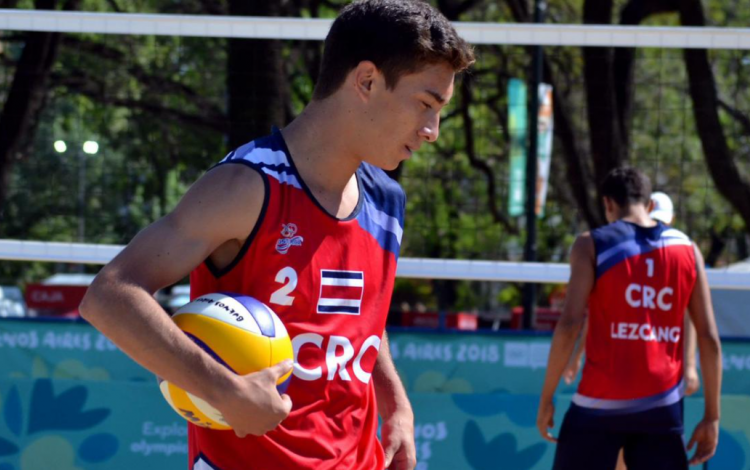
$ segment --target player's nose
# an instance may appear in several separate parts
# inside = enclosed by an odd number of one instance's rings
[[[439,127],[440,119],[439,114],[436,113],[433,118],[424,124],[420,129],[418,133],[421,138],[428,142],[432,143],[438,140],[439,132]]]

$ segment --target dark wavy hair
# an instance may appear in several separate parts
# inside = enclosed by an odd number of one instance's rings
[[[602,196],[610,198],[622,207],[638,203],[648,204],[652,190],[652,185],[650,179],[642,172],[634,168],[628,167],[621,167],[611,170],[603,181],[601,187],[601,192]]]
[[[349,72],[364,60],[372,61],[385,76],[387,89],[393,89],[404,75],[418,72],[426,66],[439,63],[447,63],[457,73],[466,69],[475,61],[472,47],[459,36],[449,21],[436,9],[421,0],[359,0],[343,8],[333,24],[326,38],[319,78],[314,90],[313,99],[320,100],[327,98],[340,88]]]

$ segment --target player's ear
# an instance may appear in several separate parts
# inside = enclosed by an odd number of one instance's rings
[[[370,61],[361,61],[351,73],[352,84],[354,87],[355,92],[360,99],[366,102],[370,99],[373,89],[373,85],[379,74],[378,70],[374,63]]]

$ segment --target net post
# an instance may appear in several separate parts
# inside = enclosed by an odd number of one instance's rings
[[[526,215],[526,230],[527,234],[524,251],[524,261],[533,262],[537,260],[537,233],[536,196],[538,165],[537,166],[538,143],[539,86],[542,78],[543,64],[543,53],[542,46],[538,45],[533,47],[533,54],[530,77],[529,127],[529,149],[526,161],[526,205],[525,209]],[[532,283],[528,283],[524,285],[523,300],[523,314],[522,323],[523,329],[531,329],[536,312],[537,285]],[[544,21],[543,15],[546,8],[545,0],[535,0],[534,22],[538,24]]]

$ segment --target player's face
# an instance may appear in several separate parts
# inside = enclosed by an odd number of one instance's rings
[[[451,67],[445,64],[435,64],[427,66],[419,72],[403,76],[392,90],[381,88],[381,92],[374,95],[372,101],[368,135],[371,139],[365,161],[387,170],[394,169],[403,161],[409,158],[426,142],[435,142],[439,134],[440,112],[453,96],[454,73]]]

